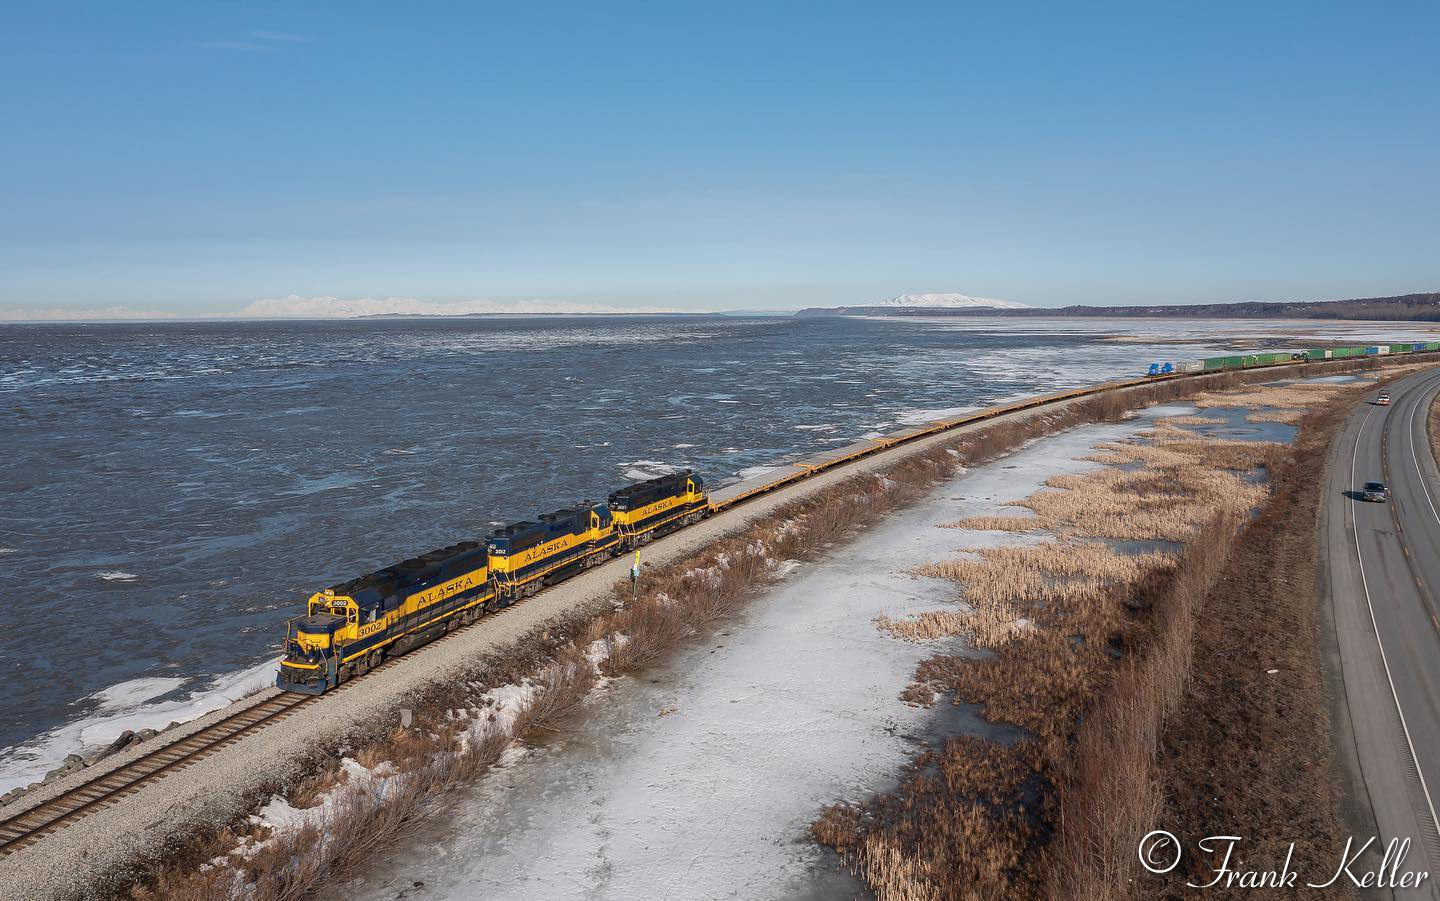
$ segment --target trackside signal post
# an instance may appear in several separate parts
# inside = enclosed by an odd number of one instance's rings
[[[635,551],[635,562],[631,567],[631,598],[632,602],[639,598],[639,551]]]

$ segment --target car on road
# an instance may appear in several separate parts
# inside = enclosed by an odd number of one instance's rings
[[[1391,403],[1390,395],[1385,392],[1381,392],[1377,397],[1375,403],[1376,405],[1387,406]]]
[[[1365,501],[1386,502],[1389,496],[1389,489],[1383,482],[1375,481],[1365,482],[1361,492],[1362,496]]]

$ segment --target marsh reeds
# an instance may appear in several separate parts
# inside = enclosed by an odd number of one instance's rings
[[[897,790],[859,805],[835,805],[813,828],[882,899],[1024,897],[1104,899],[1135,895],[1137,840],[1156,825],[1166,798],[1166,763],[1157,756],[1168,722],[1180,716],[1191,677],[1198,615],[1248,530],[1272,522],[1267,486],[1280,481],[1293,494],[1298,466],[1315,467],[1328,440],[1301,437],[1307,456],[1303,465],[1290,445],[1209,439],[1178,426],[1199,424],[1174,416],[1134,441],[1103,444],[1091,458],[1105,468],[1051,479],[1042,490],[1016,503],[1034,515],[969,517],[951,527],[1052,534],[1052,540],[1031,546],[991,548],[921,567],[916,574],[956,580],[956,608],[901,620],[877,619],[879,628],[916,642],[960,633],[990,653],[977,657],[942,653],[921,663],[904,698],[915,704],[941,697],[979,705],[985,719],[1025,729],[1026,739],[1010,747],[973,737],[947,740],[940,750],[923,753]],[[1207,394],[1207,407],[1281,403],[1308,410],[1355,397],[1370,386],[1296,386]],[[987,768],[970,779],[954,777],[948,761],[956,748]],[[1165,541],[1177,549],[1123,554],[1105,540]],[[1334,813],[1310,812],[1318,825],[1334,832]],[[1226,747],[1243,747],[1244,735],[1225,736]],[[1209,800],[1210,782],[1189,788]],[[1308,547],[1314,540],[1306,533],[1291,543]],[[1214,779],[1213,768],[1193,778]]]

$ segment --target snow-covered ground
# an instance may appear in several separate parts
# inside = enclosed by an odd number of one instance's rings
[[[877,614],[899,617],[938,607],[954,596],[952,584],[907,576],[910,567],[977,546],[1034,541],[1034,536],[946,530],[936,526],[1026,496],[1052,475],[1086,470],[1096,465],[1079,461],[1095,444],[1132,435],[1158,416],[1191,411],[1189,407],[1157,407],[1131,422],[1079,427],[944,483],[921,504],[870,527],[863,537],[817,562],[802,564],[725,629],[638,678],[617,679],[588,701],[588,709],[568,731],[479,782],[460,802],[457,815],[418,829],[384,856],[385,864],[345,888],[347,896],[378,901],[423,881],[426,898],[793,898],[850,896],[860,890],[829,853],[806,839],[807,826],[829,802],[858,799],[889,786],[922,738],[960,729],[1003,737],[964,708],[920,709],[898,701],[918,662],[936,649],[889,638],[872,623]]]
[[[1220,352],[1238,341],[1274,342],[1276,349],[1307,346],[1305,342],[1341,342],[1366,343],[1400,341],[1434,341],[1440,333],[1440,323],[1414,322],[1315,320],[1303,319],[1212,319],[1073,317],[1040,318],[968,316],[960,317],[870,317],[873,321],[922,322],[950,331],[1013,335],[1030,333],[1047,335],[1116,336],[1117,340],[1128,343],[1206,342],[1198,346]],[[1191,359],[1212,355],[1207,351],[1178,355],[1176,359]]]
[[[76,703],[90,706],[88,712],[0,755],[0,793],[28,785],[59,765],[68,754],[85,752],[108,744],[125,731],[160,730],[172,722],[188,722],[227,705],[273,683],[277,666],[276,660],[266,660],[256,666],[217,677],[209,686],[174,696],[187,679],[168,677],[146,677],[131,680],[109,687]]]
[[[923,308],[988,308],[1017,309],[1026,308],[1026,304],[1012,301],[972,296],[958,293],[922,293],[918,294],[904,294],[873,304],[878,307]]]

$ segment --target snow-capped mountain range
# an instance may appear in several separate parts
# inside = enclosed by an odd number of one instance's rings
[[[957,293],[923,293],[919,294],[905,294],[873,304],[878,307],[929,308],[978,308],[1022,309],[1028,306],[1018,302],[989,298],[975,297]]]

